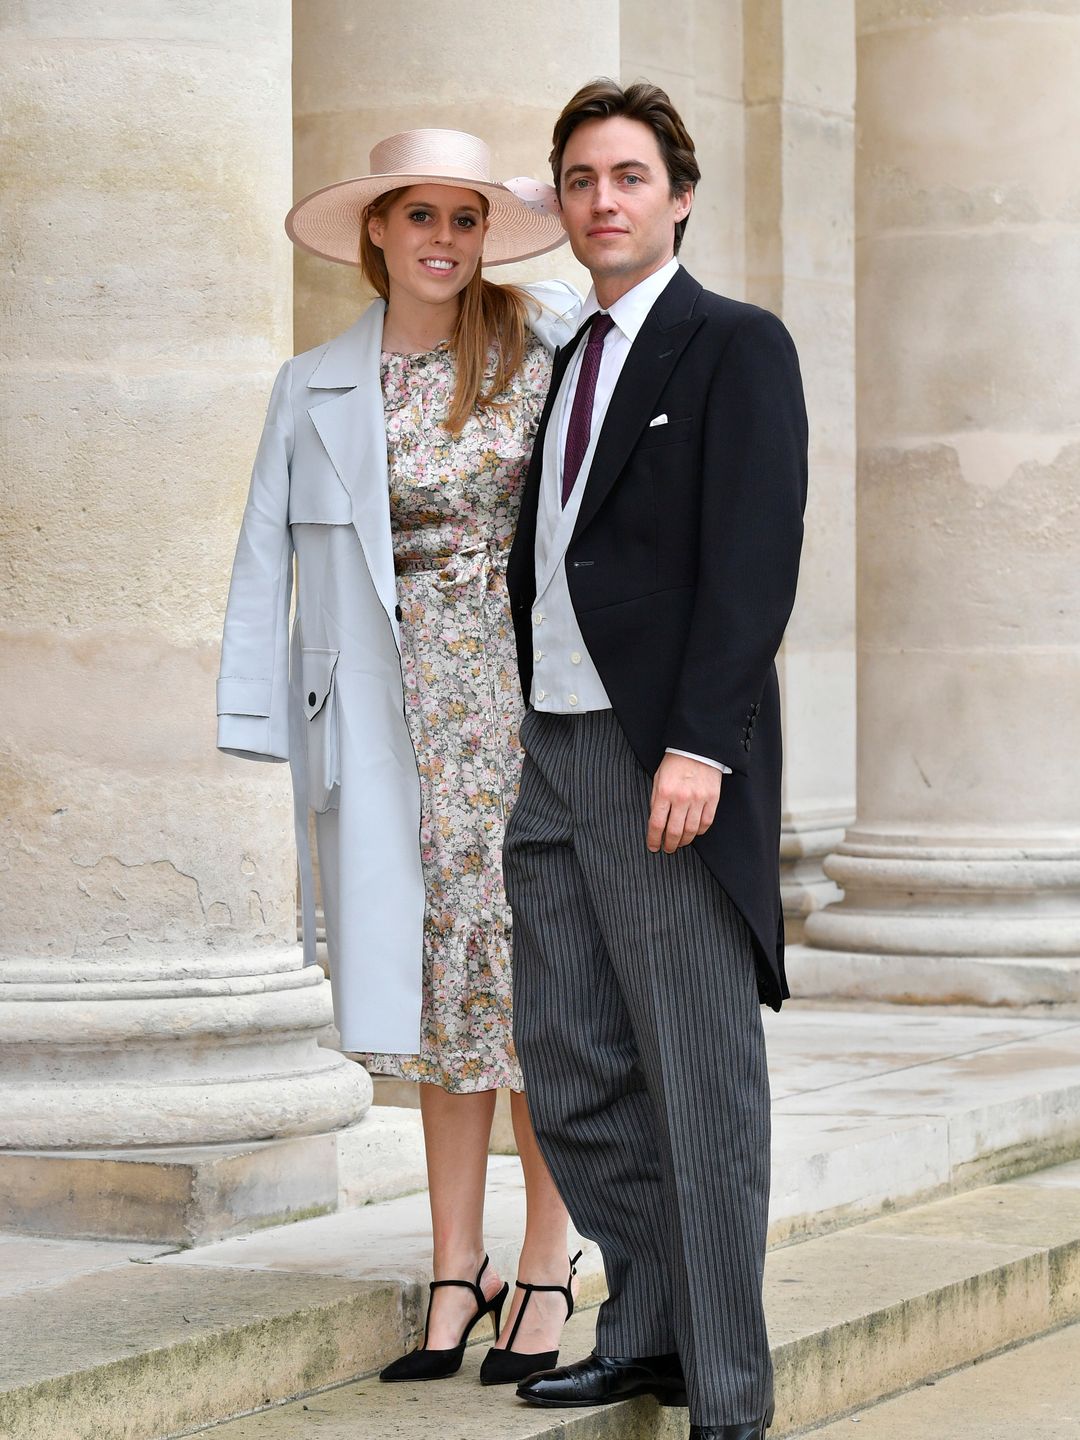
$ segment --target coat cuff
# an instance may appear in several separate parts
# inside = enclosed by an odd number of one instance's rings
[[[217,712],[219,716],[227,715],[268,717],[271,712],[272,681],[230,677],[222,677],[217,680]]]
[[[270,723],[269,717],[250,715],[223,714],[218,717],[217,747],[224,752],[243,758],[265,761],[286,761],[289,757],[287,753],[278,753],[271,742]]]

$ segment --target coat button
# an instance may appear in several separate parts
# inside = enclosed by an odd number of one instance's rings
[[[539,626],[543,621],[543,614],[537,611],[533,615],[533,624]]]
[[[308,705],[314,707],[317,700],[317,696],[315,692],[310,692],[308,696]]]
[[[581,664],[581,656],[579,652],[573,652],[570,657],[572,664],[577,665]]]
[[[546,698],[546,692],[542,689],[540,689],[536,692],[537,696],[537,700],[541,702]]]
[[[576,706],[578,703],[578,698],[575,693],[568,696],[568,703],[572,706]]]
[[[403,615],[401,604],[397,604],[395,607],[395,618],[399,623],[402,621]]]

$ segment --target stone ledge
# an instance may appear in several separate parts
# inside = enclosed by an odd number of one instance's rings
[[[790,947],[787,954],[788,979],[800,995],[813,998],[883,1001],[899,1005],[967,1005],[997,1007],[1052,1005],[1070,1013],[1080,1014],[1080,956],[971,956],[857,953],[802,944]]]
[[[337,1136],[330,1134],[238,1145],[144,1149],[137,1151],[0,1151],[0,1228],[27,1234],[192,1244],[334,1211],[338,1204]]]

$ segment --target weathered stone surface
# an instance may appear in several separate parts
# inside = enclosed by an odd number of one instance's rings
[[[812,1432],[816,1440],[850,1440],[852,1422],[860,1424],[859,1440],[910,1440],[914,1436],[948,1436],[950,1440],[1012,1440],[1021,1435],[1027,1440],[1058,1440],[1080,1428],[1080,1369],[1075,1362],[1080,1349],[1080,1327],[1074,1326],[962,1370]]]

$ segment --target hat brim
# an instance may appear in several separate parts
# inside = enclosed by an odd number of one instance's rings
[[[502,184],[426,174],[418,175],[395,174],[363,177],[331,184],[301,199],[290,211],[285,220],[285,229],[293,243],[310,253],[338,263],[359,265],[360,228],[365,208],[389,190],[423,184],[444,185],[480,193],[489,201],[488,228],[481,262],[486,266],[524,260],[555,250],[569,238],[559,217],[540,206],[521,200]]]

